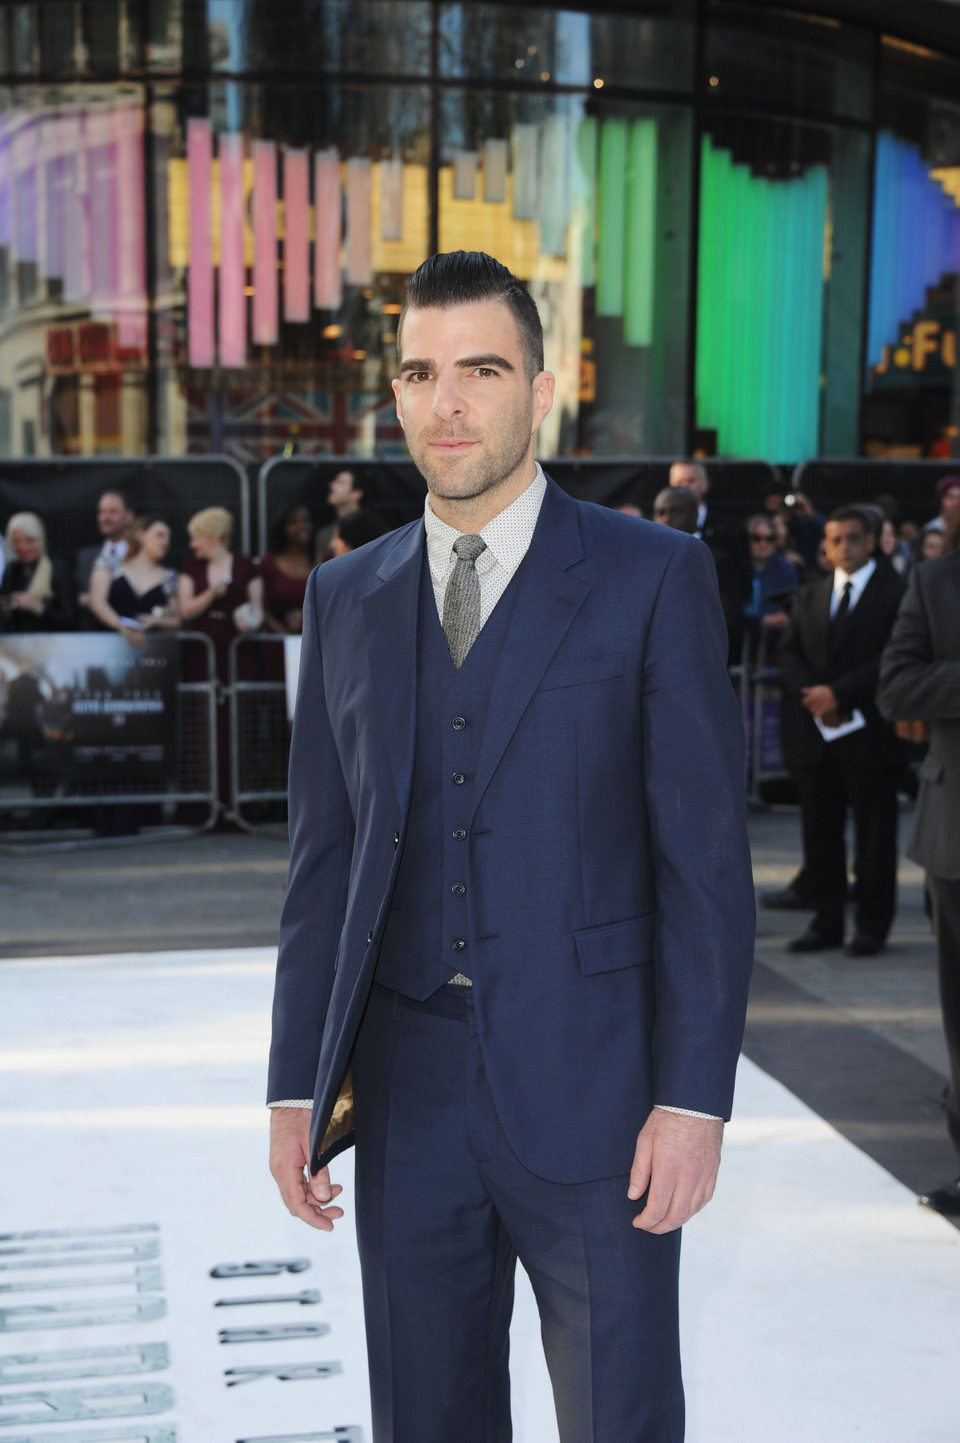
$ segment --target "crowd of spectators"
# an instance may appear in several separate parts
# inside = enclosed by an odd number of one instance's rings
[[[264,630],[279,635],[298,635],[302,629],[302,609],[307,578],[315,565],[372,540],[387,530],[376,512],[362,506],[363,496],[350,472],[340,472],[329,485],[327,502],[334,519],[319,530],[310,509],[302,503],[289,506],[272,520],[267,549],[258,557],[244,556],[233,548],[234,517],[224,508],[212,506],[198,511],[186,525],[190,554],[178,571],[165,564],[175,538],[169,523],[160,516],[137,514],[126,493],[115,487],[102,492],[95,511],[101,544],[81,547],[71,558],[49,555],[43,518],[31,511],[20,511],[7,520],[0,557],[0,633],[114,630],[134,647],[154,628],[194,630],[207,634],[214,646],[220,678],[225,681],[227,653],[235,636]]]

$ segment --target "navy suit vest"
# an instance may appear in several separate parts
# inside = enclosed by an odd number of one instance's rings
[[[516,591],[515,574],[457,672],[441,627],[425,554],[419,591],[417,733],[411,802],[401,862],[380,950],[375,979],[408,997],[423,1001],[459,971],[473,978],[476,962],[468,872],[471,819],[476,806],[474,786],[491,684],[506,637]]]

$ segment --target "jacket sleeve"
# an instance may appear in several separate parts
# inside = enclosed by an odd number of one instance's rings
[[[960,660],[935,660],[931,625],[919,569],[912,573],[889,641],[882,655],[877,706],[889,720],[944,720],[960,718]]]
[[[354,837],[354,820],[327,711],[317,597],[319,570],[309,578],[304,605],[304,623],[299,680],[290,754],[288,801],[291,861],[281,917],[267,1101],[313,1098],[323,1025],[332,989],[338,943],[343,924]]]
[[[753,957],[755,908],[746,819],[743,730],[735,696],[726,668],[726,644],[714,570],[706,548],[686,544],[674,554],[664,574],[646,641],[643,681],[643,767],[656,895],[656,1015],[654,1029],[654,1096],[656,1103],[729,1117]]]
[[[802,642],[802,629],[805,616],[808,593],[805,589],[796,596],[793,604],[790,623],[784,631],[777,653],[777,665],[784,690],[798,699],[804,687],[813,686],[820,680],[814,672],[804,650]]]

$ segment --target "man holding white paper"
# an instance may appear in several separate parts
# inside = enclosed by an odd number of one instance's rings
[[[902,761],[901,747],[891,725],[880,716],[875,703],[881,653],[890,635],[904,588],[895,571],[875,558],[876,524],[872,510],[848,506],[834,512],[826,523],[825,550],[834,571],[815,578],[798,593],[778,657],[784,690],[800,704],[800,717],[789,747],[800,796],[810,890],[816,912],[807,930],[788,945],[792,952],[809,952],[841,947],[844,939],[847,874],[845,827],[848,808],[853,813],[856,843],[855,929],[846,951],[852,956],[871,956],[883,949],[895,912],[897,853],[897,780]]]

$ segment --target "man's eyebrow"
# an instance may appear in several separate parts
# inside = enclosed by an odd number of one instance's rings
[[[516,369],[511,362],[501,355],[494,353],[488,353],[460,359],[455,363],[459,369],[473,369],[479,367],[494,367],[511,373]]]
[[[454,364],[459,369],[470,370],[480,367],[491,367],[512,373],[516,369],[512,363],[504,357],[496,353],[485,353],[458,359]],[[411,372],[433,372],[436,363],[432,359],[424,358],[409,358],[401,362],[399,369],[401,374]]]

